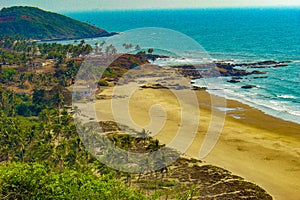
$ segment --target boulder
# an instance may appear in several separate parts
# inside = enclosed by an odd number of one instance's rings
[[[232,83],[237,83],[241,81],[234,79],[230,79],[232,80],[227,80],[227,82]]]
[[[256,76],[252,78],[255,79],[259,79],[264,78],[268,78],[268,76]]]
[[[249,89],[257,87],[254,85],[246,85],[241,87],[241,88],[245,89]]]

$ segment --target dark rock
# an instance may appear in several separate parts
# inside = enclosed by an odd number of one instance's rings
[[[271,65],[278,64],[278,62],[270,60],[271,61],[266,61],[258,62],[255,64],[260,65]]]
[[[280,64],[277,64],[273,67],[282,67],[287,66],[289,65],[282,63],[278,63]]]
[[[254,65],[256,66],[247,66],[247,68],[256,68],[260,69],[265,68],[271,68],[271,66],[260,66]]]
[[[255,70],[250,73],[252,74],[267,74],[267,72],[264,72]]]
[[[249,89],[257,87],[254,85],[246,85],[241,87],[241,88],[245,89]]]
[[[169,56],[160,55],[154,54],[146,54],[146,52],[142,51],[140,53],[139,51],[136,55],[141,57],[142,58],[143,58],[149,61],[152,60],[150,61],[154,61],[159,58],[169,58]]]
[[[148,84],[142,85],[139,87],[146,89],[146,88],[157,89],[167,89],[167,87],[160,85],[162,84],[156,83],[158,84]]]
[[[257,77],[253,77],[253,79],[259,79],[264,78],[268,78],[268,76],[255,76]]]
[[[197,79],[202,78],[202,75],[200,74],[200,70],[196,69],[195,66],[191,65],[183,65],[179,66],[172,66],[175,68],[179,71],[182,75],[191,79]]]
[[[262,62],[248,63],[244,63],[236,64],[232,65],[235,67],[236,66],[240,66],[250,68],[265,68],[280,67],[289,66],[286,64],[284,64],[290,62],[288,61],[279,62],[275,61],[260,61]]]
[[[241,82],[239,80],[231,79],[232,80],[227,80],[227,82],[232,83],[236,83]]]
[[[242,77],[238,76],[237,77],[233,77],[231,78],[237,80],[244,79]]]
[[[191,89],[194,90],[206,90],[208,88],[204,87],[193,86]]]
[[[235,76],[239,77],[242,76],[246,76],[252,74],[251,72],[247,72],[246,70],[235,69],[232,64],[228,63],[213,63],[211,64],[205,64],[191,65],[187,65],[173,66],[173,68],[175,68],[182,74],[186,77],[193,79],[206,78],[220,77]]]
[[[250,63],[245,63],[235,64],[232,66],[247,66],[251,67],[252,65],[252,67],[257,66],[268,65],[272,65],[279,64],[279,62],[273,61],[269,60],[271,61],[265,61]]]
[[[281,63],[292,63],[292,61],[290,60],[283,60],[285,61],[281,61]]]

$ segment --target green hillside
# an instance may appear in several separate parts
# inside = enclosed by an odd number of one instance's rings
[[[74,39],[95,37],[108,36],[112,34],[104,30],[88,24],[73,19],[59,14],[42,10],[38,8],[32,7],[28,7],[16,6],[18,7],[3,8],[0,12],[0,34],[17,34],[22,36],[28,38],[39,40],[51,40],[70,39]]]

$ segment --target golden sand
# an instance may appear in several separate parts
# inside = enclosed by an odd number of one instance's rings
[[[289,200],[300,199],[300,125],[269,116],[258,110],[236,101],[227,100],[227,107],[240,109],[227,112],[221,136],[210,154],[203,159],[206,163],[211,164],[227,169],[237,175],[239,175],[249,181],[257,184],[263,188],[276,199]],[[179,102],[173,94],[165,89],[139,89],[134,92],[131,97],[129,103],[129,111],[132,119],[139,127],[146,127],[151,121],[150,115],[154,116],[156,114],[149,112],[150,108],[155,104],[159,104],[165,112],[156,115],[166,116],[166,120],[163,125],[162,129],[154,137],[158,138],[162,143],[169,144],[175,136],[180,125],[181,115],[181,108]],[[199,152],[211,118],[211,97],[206,91],[196,91],[200,107],[200,123],[193,142],[184,155],[199,159]],[[98,120],[115,120],[111,110],[111,99],[104,99],[96,101],[95,107],[97,111],[97,116]],[[100,94],[110,98],[113,88],[109,88]],[[113,113],[117,114],[119,119],[126,118],[126,113],[119,112],[116,108]],[[195,122],[195,116],[190,115],[188,121]],[[190,132],[186,130],[186,137],[193,137]],[[231,116],[240,117],[239,120]],[[181,141],[177,141],[179,145]]]

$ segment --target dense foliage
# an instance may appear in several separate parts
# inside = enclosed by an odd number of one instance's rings
[[[38,43],[26,40],[19,36],[11,35],[1,35],[0,40],[0,133],[0,199],[144,199],[143,195],[125,185],[120,176],[116,176],[116,172],[99,162],[86,150],[77,133],[72,117],[78,111],[65,108],[71,101],[70,93],[65,87],[72,84],[82,61],[77,61],[79,55],[84,55],[91,52],[92,48],[82,40],[77,44],[64,45],[53,43]],[[38,58],[42,63],[51,61],[49,66],[44,70],[42,65],[35,66],[34,63]],[[38,75],[36,70],[43,70]]]
[[[116,177],[116,171],[112,170],[96,160],[85,148],[78,135],[71,114],[66,109],[58,108],[47,109],[40,111],[38,118],[32,118],[17,116],[9,112],[5,113],[8,109],[0,110],[0,163],[5,166],[0,166],[0,198],[11,199],[115,199],[143,199],[143,196],[132,189],[126,188],[124,183]],[[10,95],[11,91],[2,91],[2,95]],[[2,100],[6,106],[8,98]],[[22,98],[18,96],[18,101],[23,102]]]
[[[109,175],[94,176],[90,171],[80,172],[68,169],[59,170],[54,170],[43,165],[36,163],[25,164],[19,163],[13,163],[0,166],[0,198],[11,199],[92,199],[105,200],[109,199],[138,200],[146,198],[135,190],[126,187],[125,184]]]
[[[44,11],[40,9],[33,7],[23,7],[19,6],[17,7],[3,8],[0,12],[0,34],[13,34],[18,33],[24,37],[39,40],[69,39],[95,37],[106,36],[111,35],[104,30],[88,24],[70,18],[62,15],[50,12]]]
[[[140,132],[135,131],[136,135],[130,135],[120,131],[117,123],[112,121],[89,122],[84,124],[78,123],[76,127],[72,117],[82,116],[78,107],[70,107],[71,99],[70,88],[83,61],[82,56],[88,54],[94,50],[83,40],[67,45],[52,43],[37,43],[30,40],[24,40],[21,36],[4,35],[0,37],[0,199],[125,199],[180,199],[185,200],[200,197],[199,192],[204,194],[203,199],[228,191],[235,197],[247,194],[249,198],[256,195],[260,199],[271,199],[263,190],[253,184],[246,183],[239,177],[233,176],[227,171],[211,166],[200,167],[197,160],[189,160],[181,158],[171,167],[160,166],[169,160],[179,156],[177,152],[169,148],[165,152],[159,151],[165,146],[148,136],[150,132],[144,130]],[[123,55],[109,66],[103,73],[103,79],[98,82],[98,86],[105,87],[110,85],[129,69],[147,62],[146,53],[139,53],[135,55],[129,54]],[[142,159],[142,164],[134,164],[136,160],[130,157],[128,152],[134,152],[138,153],[153,152],[155,156],[154,162],[148,162],[148,158]],[[106,56],[116,52],[115,48],[102,42],[99,47],[97,43],[94,53]],[[139,170],[137,175],[112,169],[102,163],[116,163],[122,167],[134,167]],[[108,140],[113,144],[126,151],[115,151],[106,145]],[[93,129],[95,123],[101,126],[106,135],[103,135]],[[77,129],[92,130],[91,134],[78,134]],[[236,184],[227,186],[227,180],[234,180]],[[95,73],[99,73],[99,67],[95,66]],[[84,103],[88,97],[79,99]],[[92,149],[87,150],[87,144],[91,145]],[[230,192],[234,185],[236,192]],[[101,163],[101,158],[105,158],[105,162]],[[125,44],[126,48],[133,45]],[[97,155],[99,160],[92,156]]]

